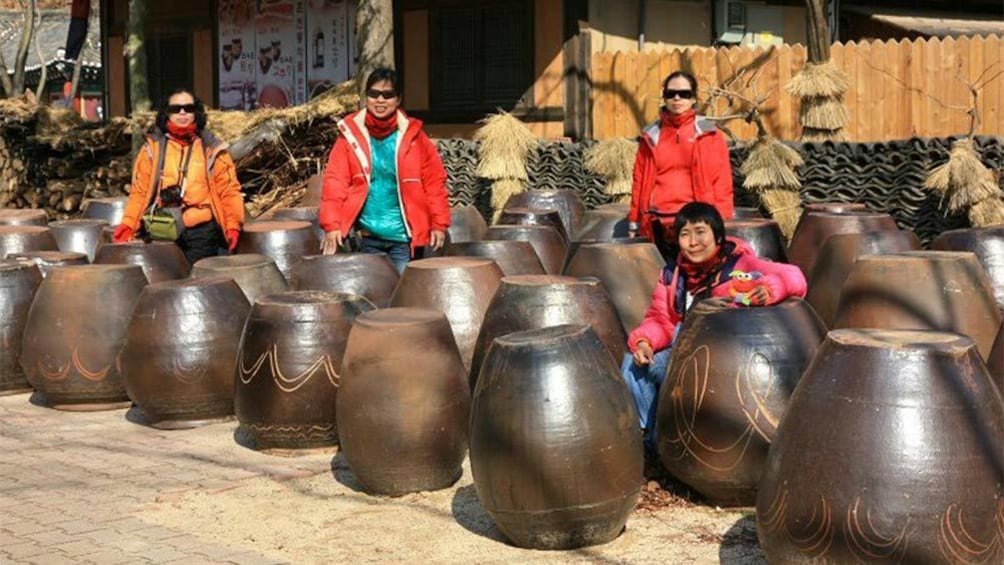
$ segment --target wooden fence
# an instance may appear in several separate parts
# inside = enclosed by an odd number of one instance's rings
[[[966,134],[969,130],[970,84],[985,83],[979,91],[978,108],[981,124],[976,133],[1004,137],[1004,38],[997,36],[984,37],[836,44],[832,45],[832,62],[848,76],[851,85],[845,100],[850,117],[845,133],[850,141],[871,141]],[[705,100],[710,86],[722,85],[737,75],[749,78],[752,73],[743,69],[761,67],[754,84],[730,87],[744,96],[771,94],[764,107],[767,127],[774,136],[794,141],[800,133],[798,100],[785,92],[785,85],[806,63],[806,48],[800,44],[766,48],[697,48],[658,52],[594,54],[591,62],[593,138],[635,137],[644,124],[656,119],[661,101],[661,80],[676,68],[691,71],[698,79],[701,100]],[[755,136],[755,127],[736,120],[727,125],[740,138],[749,139]],[[718,116],[732,113],[721,103],[707,112]]]

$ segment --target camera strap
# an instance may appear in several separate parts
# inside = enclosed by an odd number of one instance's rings
[[[161,183],[166,156],[167,147],[170,142],[166,135],[160,146],[158,157],[156,173],[154,176],[154,185],[148,207],[149,213],[153,213],[157,206],[162,186]],[[191,157],[194,150],[194,141],[189,146],[187,154],[182,146],[182,157],[180,165],[178,187],[179,185],[181,198],[183,198],[185,193],[185,186],[187,178],[187,173]]]

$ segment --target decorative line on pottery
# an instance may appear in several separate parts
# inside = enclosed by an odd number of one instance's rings
[[[810,559],[820,559],[827,554],[832,544],[834,531],[831,511],[825,497],[819,496],[819,504],[813,504],[811,516],[805,521],[794,515],[792,522],[803,525],[797,533],[788,524],[789,511],[788,500],[788,490],[780,490],[764,515],[764,526],[767,531],[773,533],[783,533],[787,540]]]
[[[71,365],[76,370],[79,375],[88,380],[96,382],[104,380],[112,366],[112,363],[102,369],[96,371],[92,371],[85,367],[81,361],[78,349],[79,346],[74,346],[71,355],[71,361],[62,365],[57,362],[53,363],[48,355],[44,355],[36,363],[39,373],[45,378],[49,380],[59,381],[63,380],[68,376]]]
[[[957,504],[952,503],[943,514],[940,521],[939,547],[943,557],[949,562],[970,564],[999,563],[1004,559],[1004,499],[999,499],[997,512],[995,518],[995,530],[994,535],[988,542],[976,540],[966,527],[962,508]]]
[[[323,354],[306,369],[295,377],[289,379],[282,373],[278,357],[277,344],[273,343],[257,360],[249,370],[246,366],[242,355],[240,366],[240,379],[243,384],[247,385],[257,376],[267,359],[273,379],[278,388],[284,392],[290,393],[296,391],[305,385],[318,370],[323,367],[326,377],[335,388],[339,387],[340,377],[335,370],[329,355]]]
[[[324,439],[335,435],[335,424],[292,425],[278,424],[258,424],[250,423],[245,425],[248,429],[257,435],[268,436],[272,436],[289,437],[301,439]]]
[[[186,366],[180,356],[175,356],[172,360],[172,369],[173,375],[176,379],[184,384],[193,384],[202,380],[209,373],[209,367],[203,360],[197,359],[193,360],[190,366]]]
[[[749,359],[744,370],[740,369],[736,376],[735,383],[737,397],[743,413],[754,429],[766,442],[770,443],[773,439],[780,419],[773,414],[767,403],[772,393],[780,390],[775,385],[779,382],[773,366],[768,358],[760,353],[754,353]],[[751,378],[765,369],[768,373],[770,378],[758,380]]]
[[[770,437],[763,428],[776,425],[777,420],[769,411],[765,402],[778,380],[771,369],[771,377],[762,395],[752,384],[749,377],[759,354],[755,354],[743,369],[737,373],[735,383],[738,398],[749,423],[745,429],[732,444],[722,447],[713,446],[699,438],[694,426],[697,416],[701,410],[708,387],[710,364],[710,348],[704,345],[697,348],[684,362],[674,381],[670,394],[675,406],[675,422],[676,436],[667,439],[667,443],[677,448],[678,452],[672,459],[680,460],[688,456],[709,469],[719,472],[727,472],[738,466],[749,449],[755,434],[759,434],[770,442]],[[716,455],[729,454],[734,459],[726,465],[717,465],[705,459],[698,450]],[[693,402],[688,404],[684,398],[684,389],[691,386]],[[686,372],[693,366],[692,380],[687,378]]]
[[[860,515],[861,496],[857,496],[854,504],[848,507],[845,528],[847,538],[846,545],[860,560],[867,561],[880,559],[887,560],[893,559],[901,563],[906,553],[910,535],[914,532],[910,525],[912,521],[909,517],[900,532],[895,536],[882,535],[873,524],[870,509],[864,512],[864,524]],[[865,532],[865,526],[869,531]]]

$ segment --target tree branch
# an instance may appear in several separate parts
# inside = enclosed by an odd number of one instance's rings
[[[12,96],[20,96],[24,91],[24,78],[28,54],[34,30],[34,25],[36,6],[36,0],[28,0],[22,3],[24,14],[24,21],[20,40],[14,63],[14,74],[12,82]]]

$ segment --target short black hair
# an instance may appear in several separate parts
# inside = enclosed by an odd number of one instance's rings
[[[698,84],[695,76],[688,72],[680,70],[677,70],[670,74],[663,80],[662,85],[664,91],[667,87],[668,83],[675,78],[679,78],[682,77],[688,81],[695,99],[697,97],[698,89]]]
[[[708,203],[695,201],[687,204],[680,209],[676,214],[674,220],[674,230],[675,234],[679,234],[688,223],[704,223],[711,227],[715,240],[716,244],[721,245],[725,243],[726,239],[724,220],[719,212],[715,207]]]
[[[203,103],[192,91],[187,88],[177,88],[165,97],[157,113],[155,122],[157,127],[161,132],[166,133],[169,116],[167,109],[170,99],[179,94],[188,94],[193,98],[195,107],[195,114],[196,133],[201,134],[207,125],[208,117]]]
[[[398,74],[392,69],[384,67],[380,67],[371,72],[366,81],[366,89],[369,90],[375,83],[383,81],[388,81],[399,96],[400,96],[399,80]]]

